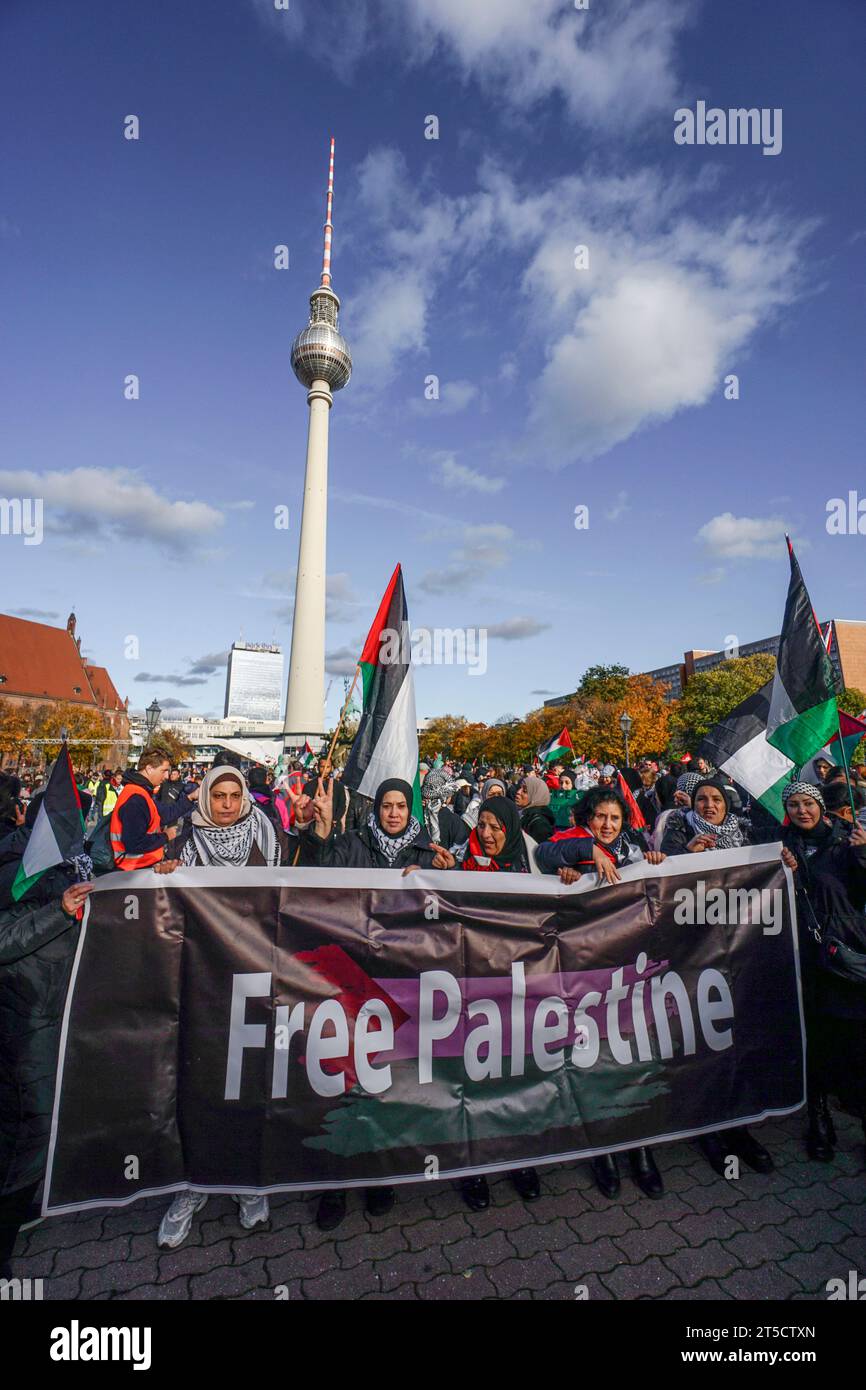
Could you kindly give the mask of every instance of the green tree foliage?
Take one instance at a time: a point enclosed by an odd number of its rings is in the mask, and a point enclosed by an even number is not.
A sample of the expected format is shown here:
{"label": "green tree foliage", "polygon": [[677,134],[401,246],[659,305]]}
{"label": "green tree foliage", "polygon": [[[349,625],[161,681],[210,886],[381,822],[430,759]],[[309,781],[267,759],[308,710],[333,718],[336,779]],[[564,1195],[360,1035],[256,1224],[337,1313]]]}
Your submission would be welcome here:
{"label": "green tree foliage", "polygon": [[776,660],[771,654],[761,653],[743,658],[732,658],[707,671],[696,674],[689,681],[672,714],[670,724],[672,749],[676,753],[694,751],[702,739],[713,726],[725,718],[738,705],[770,680],[775,670]]}
{"label": "green tree foliage", "polygon": [[588,668],[580,680],[577,693],[583,700],[600,700],[608,704],[617,703],[625,697],[628,688],[629,668],[619,664],[595,665]]}

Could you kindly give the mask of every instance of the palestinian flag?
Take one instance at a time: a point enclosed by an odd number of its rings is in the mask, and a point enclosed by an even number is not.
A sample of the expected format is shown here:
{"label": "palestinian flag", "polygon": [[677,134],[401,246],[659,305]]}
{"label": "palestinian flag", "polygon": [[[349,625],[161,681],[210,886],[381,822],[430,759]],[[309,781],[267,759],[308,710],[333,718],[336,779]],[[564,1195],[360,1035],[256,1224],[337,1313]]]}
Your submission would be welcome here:
{"label": "palestinian flag", "polygon": [[315,762],[315,755],[310,745],[308,740],[305,740],[304,748],[300,758],[301,766],[305,769],[311,768]]}
{"label": "palestinian flag", "polygon": [[545,764],[559,761],[566,762],[574,758],[575,754],[573,745],[567,728],[563,728],[560,734],[552,738],[538,748],[536,756],[537,760]]}
{"label": "palestinian flag", "polygon": [[708,732],[700,747],[700,754],[723,774],[740,785],[780,822],[784,819],[782,792],[786,783],[793,779],[797,764],[767,741],[767,731],[774,681],[770,681],[738,706]]}
{"label": "palestinian flag", "polygon": [[628,784],[620,771],[617,775],[618,783],[618,789],[629,809],[631,818],[631,828],[639,830],[647,829],[647,823]]}
{"label": "palestinian flag", "polygon": [[842,751],[844,750],[844,762],[849,768],[861,740],[866,737],[866,720],[855,718],[840,710],[839,715],[839,732],[829,741],[828,748],[833,754],[836,765],[843,765]]}
{"label": "palestinian flag", "polygon": [[839,729],[833,668],[789,538],[787,538],[791,573],[767,723],[767,738],[770,744],[800,767],[822,748]]}
{"label": "palestinian flag", "polygon": [[32,830],[11,889],[13,900],[18,901],[45,871],[84,852],[84,822],[78,789],[75,782],[68,749],[64,743],[52,770],[47,786],[43,794]]}
{"label": "palestinian flag", "polygon": [[414,787],[414,814],[421,820],[418,744],[409,623],[401,567],[397,564],[368,635],[359,662],[363,687],[363,707],[358,730],[342,776],[345,785],[372,799],[380,783],[389,778],[401,778]]}

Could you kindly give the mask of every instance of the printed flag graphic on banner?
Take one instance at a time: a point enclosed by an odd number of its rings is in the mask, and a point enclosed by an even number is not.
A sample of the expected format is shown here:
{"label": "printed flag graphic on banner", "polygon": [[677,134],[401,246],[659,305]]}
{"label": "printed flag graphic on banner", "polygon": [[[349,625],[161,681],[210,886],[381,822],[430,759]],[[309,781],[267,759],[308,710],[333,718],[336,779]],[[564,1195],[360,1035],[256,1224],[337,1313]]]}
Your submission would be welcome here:
{"label": "printed flag graphic on banner", "polygon": [[372,799],[380,783],[388,778],[401,778],[414,788],[414,815],[421,817],[417,728],[409,621],[401,567],[397,564],[366,640],[359,662],[363,689],[363,711],[343,775],[344,785]]}

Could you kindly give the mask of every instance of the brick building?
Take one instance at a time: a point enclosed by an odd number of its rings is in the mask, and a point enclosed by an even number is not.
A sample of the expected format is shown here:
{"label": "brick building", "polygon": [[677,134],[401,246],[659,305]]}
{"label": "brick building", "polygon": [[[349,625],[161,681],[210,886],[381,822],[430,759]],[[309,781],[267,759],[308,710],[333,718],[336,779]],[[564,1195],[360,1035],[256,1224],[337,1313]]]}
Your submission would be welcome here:
{"label": "brick building", "polygon": [[109,727],[113,744],[108,760],[115,765],[125,758],[129,740],[128,701],[121,699],[106,668],[88,663],[81,654],[81,638],[76,636],[76,618],[72,613],[64,629],[0,613],[0,700],[33,708],[68,703],[102,713]]}
{"label": "brick building", "polygon": [[[866,691],[866,620],[830,620],[820,625],[836,675],[838,689],[853,688]],[[726,651],[689,650],[683,653],[683,660],[646,672],[656,684],[666,686],[666,701],[679,699],[689,680],[694,676],[722,664],[728,657]],[[760,653],[777,654],[779,639],[778,635],[740,645],[736,654],[743,658]],[[546,700],[543,707],[550,708],[568,704],[576,692]]]}

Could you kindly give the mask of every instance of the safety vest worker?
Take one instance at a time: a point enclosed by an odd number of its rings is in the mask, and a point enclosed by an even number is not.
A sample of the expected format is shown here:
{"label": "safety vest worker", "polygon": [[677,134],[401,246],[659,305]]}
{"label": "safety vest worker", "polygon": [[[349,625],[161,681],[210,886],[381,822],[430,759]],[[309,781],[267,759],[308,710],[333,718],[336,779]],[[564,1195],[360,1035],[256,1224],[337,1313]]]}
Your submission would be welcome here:
{"label": "safety vest worker", "polygon": [[166,832],[177,821],[194,810],[194,801],[183,795],[170,805],[159,806],[153,797],[169,773],[171,765],[168,755],[160,750],[149,750],[140,755],[138,770],[129,769],[124,775],[123,786],[112,811],[109,830],[111,845],[117,868],[129,871],[150,867],[163,859],[171,834]]}

